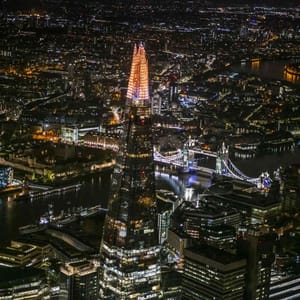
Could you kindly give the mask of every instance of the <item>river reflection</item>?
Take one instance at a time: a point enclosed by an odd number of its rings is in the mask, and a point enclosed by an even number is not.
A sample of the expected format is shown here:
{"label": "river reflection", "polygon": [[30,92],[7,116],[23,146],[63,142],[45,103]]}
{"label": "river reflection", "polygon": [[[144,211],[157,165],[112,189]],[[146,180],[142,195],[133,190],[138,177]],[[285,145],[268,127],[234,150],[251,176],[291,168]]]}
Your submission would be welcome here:
{"label": "river reflection", "polygon": [[108,196],[110,188],[110,173],[105,173],[100,176],[84,179],[79,182],[82,184],[80,190],[74,191],[76,190],[65,192],[58,196],[54,195],[31,201],[17,202],[7,195],[0,196],[0,240],[2,243],[14,237],[18,234],[18,227],[38,222],[41,215],[45,214],[48,210],[49,204],[53,205],[54,215],[58,215],[62,210],[66,212],[68,211],[72,212],[75,208],[84,207],[89,207],[101,204],[103,207],[107,207]]}
{"label": "river reflection", "polygon": [[280,167],[287,167],[292,164],[300,164],[300,149],[290,152],[275,153],[269,154],[264,154],[260,155],[255,158],[251,159],[232,159],[234,163],[242,172],[248,176],[253,177],[257,177],[264,171],[268,171],[272,175],[274,171]]}
{"label": "river reflection", "polygon": [[[32,202],[17,202],[7,195],[0,197],[0,244],[4,244],[11,239],[15,238],[18,234],[18,228],[25,225],[36,223],[38,222],[41,215],[45,214],[49,208],[49,204],[53,205],[53,209],[54,215],[58,215],[62,210],[65,212],[72,212],[75,208],[82,207],[89,207],[101,204],[103,208],[107,206],[110,188],[111,174],[109,173],[105,173],[100,176],[85,179],[80,182],[82,184],[79,191],[72,191],[66,192],[60,195],[54,195],[40,199],[33,200]],[[85,230],[87,234],[97,233],[101,234],[103,221],[103,215],[102,217],[89,219],[85,219],[81,226]],[[169,182],[162,180],[157,180],[156,185],[158,189],[162,188],[171,190],[172,188]]]}
{"label": "river reflection", "polygon": [[235,72],[240,72],[258,75],[259,76],[264,79],[268,79],[283,80],[296,84],[300,84],[300,76],[293,75],[289,74],[284,70],[285,66],[290,62],[286,60],[278,61],[265,61],[253,60],[253,61],[238,65],[234,65],[231,69]]}

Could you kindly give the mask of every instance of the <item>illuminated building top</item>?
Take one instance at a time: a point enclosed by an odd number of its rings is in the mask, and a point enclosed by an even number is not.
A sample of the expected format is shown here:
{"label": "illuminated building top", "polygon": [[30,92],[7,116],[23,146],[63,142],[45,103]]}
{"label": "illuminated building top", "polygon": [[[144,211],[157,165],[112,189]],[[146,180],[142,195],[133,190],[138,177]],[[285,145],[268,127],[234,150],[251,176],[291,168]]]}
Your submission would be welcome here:
{"label": "illuminated building top", "polygon": [[132,60],[130,76],[128,86],[127,94],[127,98],[131,100],[149,100],[149,88],[148,83],[149,85],[148,74],[148,64],[144,47],[141,42],[138,46],[134,46],[133,58]]}

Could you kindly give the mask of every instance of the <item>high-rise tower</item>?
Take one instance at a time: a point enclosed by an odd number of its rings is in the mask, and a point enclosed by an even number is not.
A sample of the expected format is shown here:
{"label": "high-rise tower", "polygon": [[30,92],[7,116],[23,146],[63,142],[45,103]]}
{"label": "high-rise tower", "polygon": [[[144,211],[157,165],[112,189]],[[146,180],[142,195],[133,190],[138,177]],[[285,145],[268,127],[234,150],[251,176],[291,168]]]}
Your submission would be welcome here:
{"label": "high-rise tower", "polygon": [[134,50],[125,108],[125,113],[123,141],[114,172],[112,182],[112,191],[104,227],[104,231],[100,251],[100,298],[121,300],[134,299],[157,299],[160,291],[160,250],[157,227],[157,207],[155,191],[155,183],[151,121],[151,108],[148,87],[148,66],[144,46],[140,43]]}

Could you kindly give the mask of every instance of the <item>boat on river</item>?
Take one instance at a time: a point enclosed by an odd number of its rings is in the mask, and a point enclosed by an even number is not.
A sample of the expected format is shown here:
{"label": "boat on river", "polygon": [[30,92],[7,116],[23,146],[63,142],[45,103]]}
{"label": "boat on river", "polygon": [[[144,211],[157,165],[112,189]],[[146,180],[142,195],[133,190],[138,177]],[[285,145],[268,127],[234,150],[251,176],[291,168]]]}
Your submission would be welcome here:
{"label": "boat on river", "polygon": [[18,228],[20,234],[24,235],[27,234],[38,232],[45,230],[47,227],[46,225],[34,224],[30,224],[28,225],[22,226]]}
{"label": "boat on river", "polygon": [[99,205],[97,205],[89,208],[85,208],[80,211],[80,216],[81,218],[85,218],[96,215],[101,212],[106,211],[108,210],[101,207],[103,206]]}
{"label": "boat on river", "polygon": [[55,221],[50,224],[52,225],[59,228],[71,223],[72,223],[78,220],[79,218],[79,216],[77,215],[68,215],[66,216],[61,219]]}

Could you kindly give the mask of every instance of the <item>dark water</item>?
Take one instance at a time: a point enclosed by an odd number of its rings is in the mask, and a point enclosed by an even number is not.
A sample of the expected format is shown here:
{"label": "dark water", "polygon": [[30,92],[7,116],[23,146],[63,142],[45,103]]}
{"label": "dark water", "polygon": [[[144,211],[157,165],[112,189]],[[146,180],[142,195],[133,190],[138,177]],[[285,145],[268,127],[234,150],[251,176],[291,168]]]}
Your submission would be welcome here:
{"label": "dark water", "polygon": [[300,164],[300,149],[290,152],[280,153],[276,153],[261,155],[253,159],[232,159],[235,165],[245,174],[251,177],[258,177],[263,171],[267,171],[271,174],[280,167],[287,167],[292,164]]}
{"label": "dark water", "polygon": [[[110,173],[105,173],[98,177],[86,179],[81,181],[82,185],[80,190],[68,192],[60,196],[54,196],[28,202],[17,202],[7,199],[10,197],[4,196],[0,197],[0,244],[16,237],[18,233],[18,227],[37,222],[40,216],[48,210],[48,205],[52,203],[55,216],[62,210],[66,211],[74,209],[72,207],[88,207],[100,204],[106,208],[108,199],[110,187]],[[279,154],[277,153],[270,154],[247,160],[237,159],[233,159],[234,164],[245,174],[252,177],[258,177],[262,171],[268,171],[270,174],[280,166],[287,166],[292,163],[296,163],[300,164],[300,149],[295,150],[297,151]],[[91,232],[95,230],[99,231],[99,223],[92,221],[86,221],[86,229]],[[162,180],[157,181],[157,188],[170,188],[170,185]],[[216,162],[212,161],[209,167],[214,168]]]}
{"label": "dark water", "polygon": [[[11,196],[7,195],[0,196],[0,245],[5,243],[11,239],[15,238],[18,234],[18,228],[25,225],[36,223],[39,221],[41,215],[45,214],[49,208],[49,204],[53,206],[54,215],[59,215],[62,210],[72,212],[74,208],[83,207],[89,207],[101,204],[103,208],[107,206],[110,188],[111,174],[109,173],[105,173],[98,176],[80,181],[81,187],[79,191],[70,191],[58,196],[55,195],[41,199],[37,199],[30,202],[29,201],[19,202],[14,201]],[[103,225],[103,217],[97,220],[97,218],[85,219],[82,225],[83,229],[88,233],[92,234],[102,230],[98,227]],[[157,188],[171,189],[171,185],[169,183],[162,180],[157,180]]]}
{"label": "dark water", "polygon": [[48,211],[49,204],[53,204],[54,215],[58,215],[63,209],[66,212],[70,210],[71,211],[76,207],[89,207],[100,204],[105,208],[107,205],[108,195],[110,187],[110,173],[106,173],[99,176],[79,181],[81,182],[81,187],[79,191],[72,191],[66,192],[59,196],[51,196],[40,199],[33,200],[32,202],[27,201],[21,202],[12,201],[8,195],[0,196],[0,243],[15,237],[18,232],[18,227],[38,222],[41,215]]}
{"label": "dark water", "polygon": [[248,62],[245,64],[234,65],[231,69],[235,72],[240,72],[258,75],[260,77],[264,79],[279,80],[283,80],[296,84],[300,84],[300,76],[294,76],[287,74],[284,70],[285,65],[286,65],[290,62],[288,61],[285,60],[281,61],[270,61],[254,62],[252,63]]}

